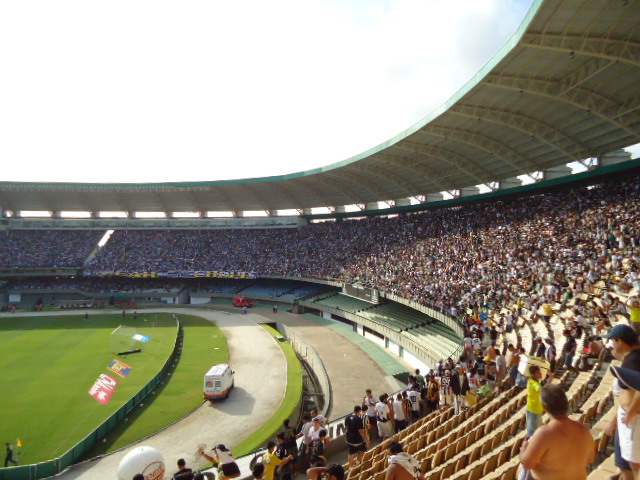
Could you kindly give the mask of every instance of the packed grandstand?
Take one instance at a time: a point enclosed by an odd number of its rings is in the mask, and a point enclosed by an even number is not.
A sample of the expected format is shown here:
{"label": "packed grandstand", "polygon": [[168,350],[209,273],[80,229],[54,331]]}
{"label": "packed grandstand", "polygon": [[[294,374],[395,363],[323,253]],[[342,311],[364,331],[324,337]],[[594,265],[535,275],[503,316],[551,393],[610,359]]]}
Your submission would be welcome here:
{"label": "packed grandstand", "polygon": [[[3,312],[49,309],[194,305],[216,308],[237,296],[254,298],[275,311],[282,304],[293,314],[312,314],[320,325],[340,325],[354,338],[369,336],[423,371],[402,377],[406,384],[396,397],[354,395],[355,414],[325,426],[321,415],[305,416],[297,431],[299,445],[278,448],[262,465],[288,458],[301,446],[308,452],[295,459],[298,470],[321,463],[342,463],[344,467],[310,471],[309,476],[352,480],[420,478],[435,480],[514,480],[521,464],[539,478],[608,478],[619,466],[625,479],[639,469],[638,442],[621,440],[625,423],[616,420],[626,394],[614,399],[616,380],[611,365],[640,369],[629,360],[638,354],[640,323],[640,163],[613,151],[640,142],[637,4],[624,13],[630,2],[598,10],[550,0],[537,2],[514,39],[443,112],[362,158],[316,172],[254,182],[198,185],[70,186],[0,184],[0,301]],[[166,213],[173,199],[185,210],[199,210],[195,220],[101,219],[96,211],[143,205]],[[572,428],[571,440],[555,448],[567,462],[551,463],[549,455],[531,456],[551,429]],[[92,218],[81,220],[23,218],[20,210],[73,210],[80,205],[92,210]],[[592,153],[600,158],[574,180],[565,162],[583,160]],[[208,219],[204,212],[223,208],[236,214],[232,220]],[[522,186],[515,175],[545,172],[534,185]],[[407,477],[393,471],[397,464],[419,466],[421,473]],[[270,214],[270,219],[245,219],[242,212],[258,208]],[[272,213],[283,207],[300,210],[297,218],[281,219]],[[347,285],[369,290],[368,300],[347,295]],[[310,207],[321,204],[332,207],[330,214],[314,215]],[[322,426],[329,430],[332,447],[324,439],[314,452]],[[378,209],[377,201],[396,199],[391,209]],[[478,184],[491,185],[492,193],[479,195]],[[348,215],[345,205],[361,205],[360,211]],[[453,200],[443,201],[442,191],[453,192]],[[334,418],[350,412],[331,412]]]}
{"label": "packed grandstand", "polygon": [[[638,287],[638,266],[635,252],[639,241],[637,202],[640,198],[638,176],[623,178],[561,191],[401,216],[315,224],[297,229],[251,230],[117,230],[85,267],[89,254],[95,250],[105,231],[6,231],[1,233],[0,254],[3,269],[21,268],[54,269],[61,266],[77,268],[88,278],[22,278],[14,284],[21,289],[82,286],[97,292],[110,290],[111,277],[121,272],[133,276],[180,276],[180,272],[225,272],[232,276],[247,274],[255,278],[284,277],[365,284],[456,316],[475,306],[497,307],[511,304],[522,297],[530,309],[549,300],[558,301],[568,288],[575,294],[591,293],[596,284],[607,282],[615,293],[627,294]],[[169,278],[149,281],[153,288],[185,288]],[[113,289],[126,291],[130,289],[121,281]],[[208,290],[215,292],[215,282],[211,282]],[[294,289],[293,284],[280,287]]]}

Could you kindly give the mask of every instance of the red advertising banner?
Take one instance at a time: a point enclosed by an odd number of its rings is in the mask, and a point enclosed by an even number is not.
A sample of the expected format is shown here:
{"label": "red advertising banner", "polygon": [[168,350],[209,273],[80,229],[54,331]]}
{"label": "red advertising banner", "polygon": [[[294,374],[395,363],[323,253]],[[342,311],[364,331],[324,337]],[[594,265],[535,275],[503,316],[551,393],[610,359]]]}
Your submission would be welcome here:
{"label": "red advertising banner", "polygon": [[108,404],[118,384],[116,380],[109,376],[104,374],[101,374],[89,391],[88,393],[96,399],[100,403],[104,405]]}

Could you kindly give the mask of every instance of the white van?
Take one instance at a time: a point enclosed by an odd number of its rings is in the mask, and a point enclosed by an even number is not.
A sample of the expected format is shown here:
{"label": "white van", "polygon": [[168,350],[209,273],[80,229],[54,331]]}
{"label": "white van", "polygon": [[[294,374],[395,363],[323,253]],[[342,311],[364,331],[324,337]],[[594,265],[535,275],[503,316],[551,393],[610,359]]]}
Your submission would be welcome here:
{"label": "white van", "polygon": [[204,376],[204,399],[211,400],[222,398],[228,398],[230,391],[234,386],[234,372],[227,363],[212,366],[210,369]]}

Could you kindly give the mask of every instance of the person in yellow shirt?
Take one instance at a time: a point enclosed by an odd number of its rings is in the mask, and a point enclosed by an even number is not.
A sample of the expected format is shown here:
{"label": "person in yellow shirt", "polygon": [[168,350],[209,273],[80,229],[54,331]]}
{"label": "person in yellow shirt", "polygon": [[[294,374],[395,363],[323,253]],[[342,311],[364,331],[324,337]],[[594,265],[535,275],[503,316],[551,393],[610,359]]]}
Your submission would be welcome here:
{"label": "person in yellow shirt", "polygon": [[265,468],[264,473],[264,480],[274,480],[275,476],[275,471],[277,467],[278,473],[282,473],[282,467],[294,457],[291,456],[281,459],[275,454],[276,447],[276,443],[272,441],[268,441],[267,448],[268,452],[262,456],[262,462]]}
{"label": "person in yellow shirt", "polygon": [[546,323],[549,324],[550,320],[554,313],[552,306],[548,303],[544,303],[541,307],[540,309],[541,315]]}
{"label": "person in yellow shirt", "polygon": [[630,319],[630,325],[636,332],[640,334],[640,300],[636,297],[630,297],[627,303],[627,309],[629,313]]}
{"label": "person in yellow shirt", "polygon": [[[542,372],[538,366],[531,366],[529,369],[530,377],[527,383],[527,396],[526,419],[527,434],[528,438],[531,438],[536,429],[542,425],[542,418],[544,411],[540,396],[540,392],[542,388]],[[553,374],[549,371],[549,379],[553,379]]]}

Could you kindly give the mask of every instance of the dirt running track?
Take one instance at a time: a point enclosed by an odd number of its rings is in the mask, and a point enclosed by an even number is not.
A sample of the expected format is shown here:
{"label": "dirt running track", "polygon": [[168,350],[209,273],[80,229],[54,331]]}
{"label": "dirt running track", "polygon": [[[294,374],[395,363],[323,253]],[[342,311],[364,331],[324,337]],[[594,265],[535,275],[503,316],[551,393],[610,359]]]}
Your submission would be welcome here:
{"label": "dirt running track", "polygon": [[[279,406],[285,394],[286,382],[286,360],[275,339],[256,323],[265,319],[256,314],[236,315],[208,310],[184,309],[168,309],[144,310],[149,313],[165,311],[196,315],[216,323],[227,338],[231,363],[236,373],[235,386],[228,400],[211,404],[207,402],[190,415],[176,423],[138,443],[102,458],[73,466],[54,478],[64,480],[117,479],[117,469],[121,459],[132,449],[142,445],[156,448],[163,453],[167,466],[165,478],[169,478],[177,470],[176,461],[184,457],[190,467],[195,468],[204,465],[205,461],[194,461],[193,456],[198,444],[205,444],[211,447],[216,444],[237,445],[268,420]],[[44,312],[40,315],[70,314],[72,312]],[[99,313],[113,313],[112,310]]]}

